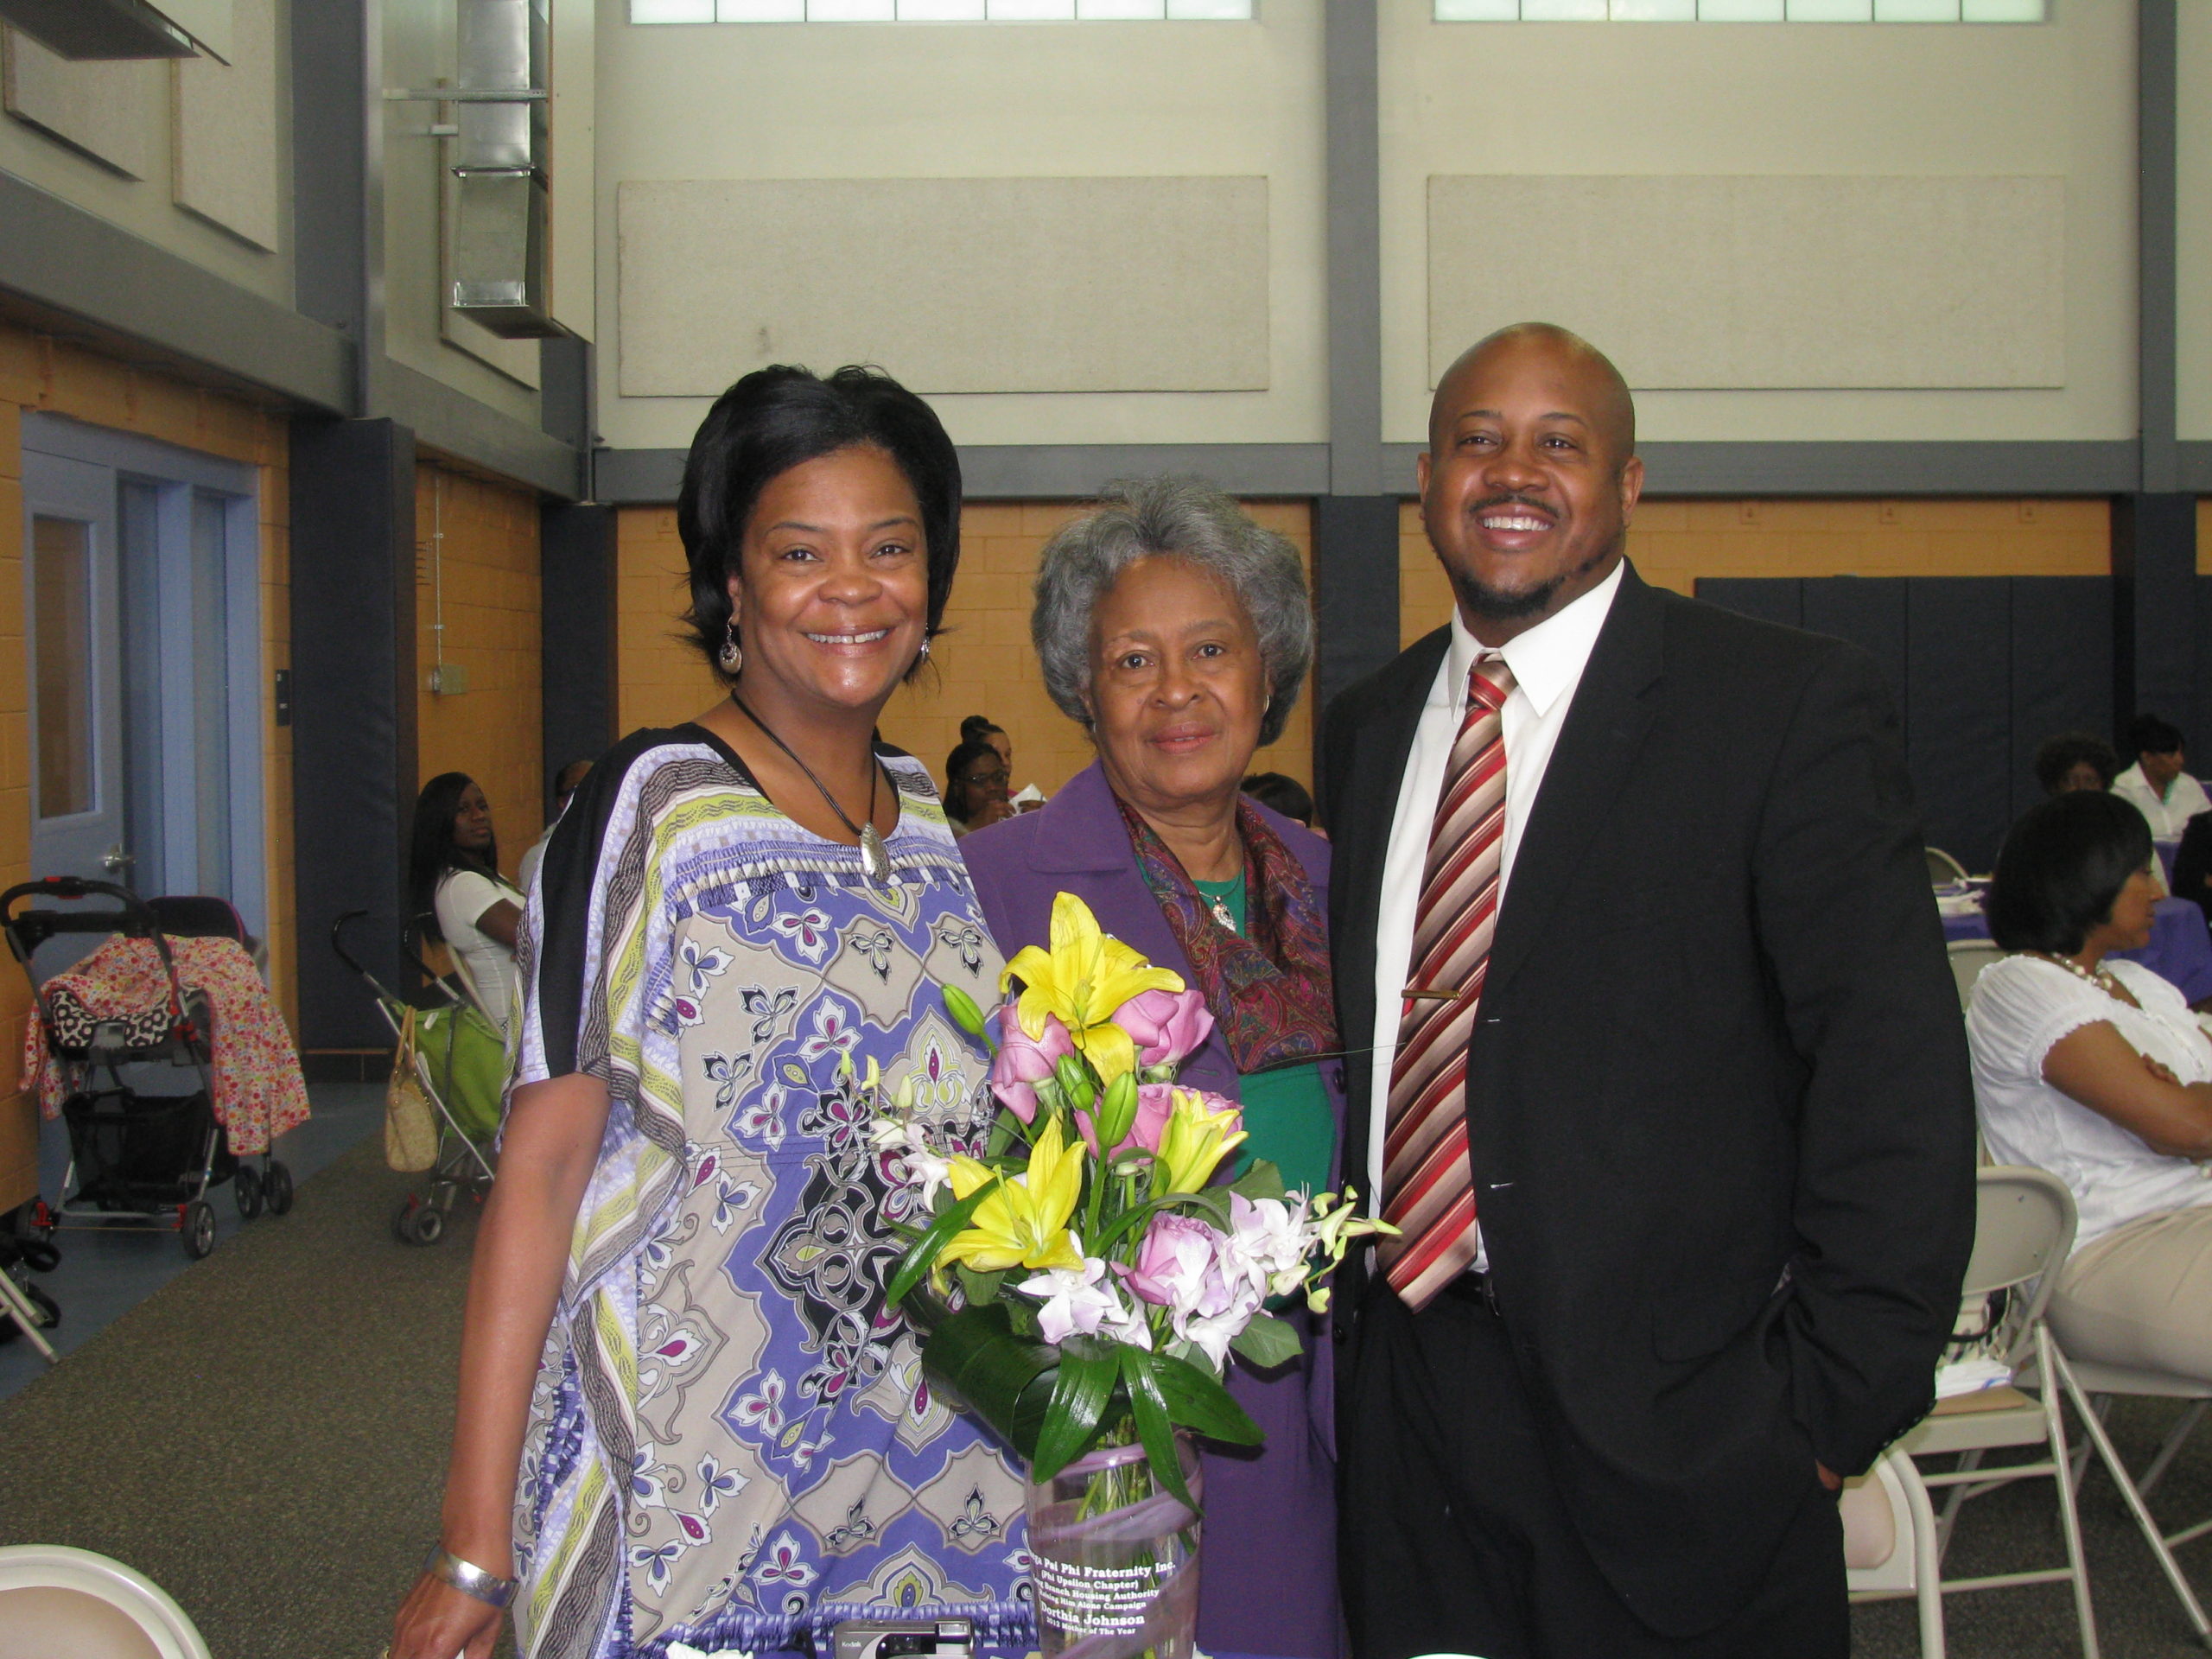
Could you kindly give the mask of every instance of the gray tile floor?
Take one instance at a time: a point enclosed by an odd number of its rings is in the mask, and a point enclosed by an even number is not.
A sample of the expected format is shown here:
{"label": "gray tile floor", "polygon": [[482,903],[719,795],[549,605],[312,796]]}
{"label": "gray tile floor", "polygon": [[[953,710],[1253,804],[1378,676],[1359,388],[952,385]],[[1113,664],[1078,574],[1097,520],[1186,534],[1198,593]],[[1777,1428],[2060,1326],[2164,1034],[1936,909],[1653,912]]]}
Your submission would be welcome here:
{"label": "gray tile floor", "polygon": [[[55,1272],[36,1277],[36,1282],[62,1306],[62,1322],[45,1333],[66,1363],[67,1356],[123,1314],[192,1267],[175,1233],[94,1228],[64,1230],[54,1236],[63,1259]],[[318,1084],[310,1088],[311,1116],[276,1143],[276,1154],[289,1168],[296,1187],[382,1124],[382,1084]],[[0,1347],[0,1401],[10,1397],[47,1368],[35,1347],[19,1338]],[[59,1192],[67,1159],[67,1136],[59,1121],[41,1123],[41,1191],[50,1199]],[[212,1194],[218,1219],[216,1253],[243,1226],[227,1185]],[[250,1225],[258,1228],[283,1227],[285,1220],[264,1214]],[[312,1203],[312,1196],[302,1192],[298,1203]]]}

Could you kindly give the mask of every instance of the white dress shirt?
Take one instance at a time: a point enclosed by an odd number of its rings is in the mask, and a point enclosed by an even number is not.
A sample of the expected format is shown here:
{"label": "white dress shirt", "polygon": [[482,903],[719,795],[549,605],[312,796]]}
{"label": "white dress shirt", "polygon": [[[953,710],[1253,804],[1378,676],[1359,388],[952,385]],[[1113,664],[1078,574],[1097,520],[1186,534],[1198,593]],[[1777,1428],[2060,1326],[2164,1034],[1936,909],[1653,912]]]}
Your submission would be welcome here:
{"label": "white dress shirt", "polygon": [[[1376,1020],[1367,1177],[1379,1211],[1390,1076],[1402,1015],[1418,905],[1431,830],[1447,763],[1465,715],[1470,671],[1479,658],[1503,656],[1516,683],[1501,712],[1507,784],[1498,897],[1502,914],[1519,843],[1579,682],[1622,582],[1624,568],[1619,565],[1598,586],[1493,652],[1476,640],[1454,609],[1447,652],[1423,708],[1402,781],[1386,854],[1376,935]],[[1479,1247],[1473,1268],[1487,1268],[1487,1252]]]}
{"label": "white dress shirt", "polygon": [[2139,761],[2120,774],[2113,781],[2111,791],[2137,806],[2145,817],[2154,840],[2178,840],[2190,817],[2212,809],[2212,799],[2197,779],[2184,772],[2175,775],[2163,797],[2151,785]]}

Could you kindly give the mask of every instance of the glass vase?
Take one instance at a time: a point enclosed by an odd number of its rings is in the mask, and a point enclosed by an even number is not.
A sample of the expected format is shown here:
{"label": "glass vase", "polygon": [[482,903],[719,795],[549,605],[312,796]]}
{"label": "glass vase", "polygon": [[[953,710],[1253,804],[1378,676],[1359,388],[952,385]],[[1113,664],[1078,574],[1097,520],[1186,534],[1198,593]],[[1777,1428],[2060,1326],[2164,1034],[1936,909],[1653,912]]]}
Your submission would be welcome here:
{"label": "glass vase", "polygon": [[[1039,1642],[1043,1659],[1189,1659],[1194,1650],[1199,1574],[1200,1517],[1158,1483],[1132,1428],[1071,1463],[1047,1482],[1029,1481],[1027,1487],[1027,1515]],[[1179,1430],[1174,1439],[1183,1478],[1194,1500],[1203,1503],[1198,1457],[1187,1434]]]}

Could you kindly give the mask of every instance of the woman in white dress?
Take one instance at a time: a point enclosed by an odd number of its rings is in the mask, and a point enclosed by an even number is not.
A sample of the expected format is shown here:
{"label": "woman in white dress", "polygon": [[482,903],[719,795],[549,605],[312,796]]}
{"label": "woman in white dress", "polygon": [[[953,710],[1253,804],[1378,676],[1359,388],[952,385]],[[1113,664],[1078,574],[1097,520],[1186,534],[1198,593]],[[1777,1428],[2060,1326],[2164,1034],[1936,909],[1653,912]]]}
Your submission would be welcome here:
{"label": "woman in white dress", "polygon": [[2148,825],[2135,807],[2114,795],[2087,791],[2060,795],[2035,806],[2013,826],[1999,856],[1987,906],[1993,938],[2012,955],[1986,969],[1975,984],[1967,1017],[1978,1111],[1989,1153],[1997,1162],[2039,1166],[2065,1181],[2078,1205],[2077,1235],[2050,1308],[2060,1344],[2075,1356],[2212,1380],[2212,1184],[2201,1160],[2212,1157],[2212,1042],[2177,988],[2143,966],[2110,955],[2145,944],[2161,886]]}
{"label": "woman in white dress", "polygon": [[433,918],[436,938],[447,944],[467,986],[495,1027],[504,1031],[516,994],[515,949],[524,902],[524,894],[500,875],[490,805],[481,788],[463,772],[441,773],[425,785],[417,801],[411,844],[410,890],[415,914]]}

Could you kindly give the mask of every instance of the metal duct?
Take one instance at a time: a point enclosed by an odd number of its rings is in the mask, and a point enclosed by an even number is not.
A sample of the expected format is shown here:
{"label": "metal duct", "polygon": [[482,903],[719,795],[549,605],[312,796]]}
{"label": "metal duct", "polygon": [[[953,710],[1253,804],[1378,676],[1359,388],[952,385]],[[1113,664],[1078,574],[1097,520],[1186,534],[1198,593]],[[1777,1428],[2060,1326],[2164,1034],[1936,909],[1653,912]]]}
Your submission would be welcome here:
{"label": "metal duct", "polygon": [[458,130],[452,170],[459,181],[453,237],[454,309],[496,334],[511,338],[547,337],[563,333],[550,315],[546,276],[549,147],[547,82],[549,23],[547,0],[459,0]]}

